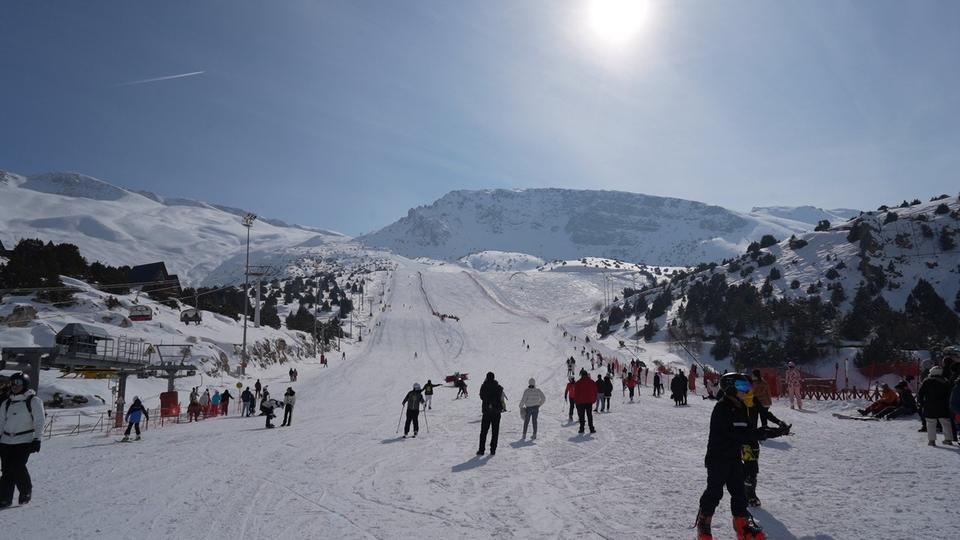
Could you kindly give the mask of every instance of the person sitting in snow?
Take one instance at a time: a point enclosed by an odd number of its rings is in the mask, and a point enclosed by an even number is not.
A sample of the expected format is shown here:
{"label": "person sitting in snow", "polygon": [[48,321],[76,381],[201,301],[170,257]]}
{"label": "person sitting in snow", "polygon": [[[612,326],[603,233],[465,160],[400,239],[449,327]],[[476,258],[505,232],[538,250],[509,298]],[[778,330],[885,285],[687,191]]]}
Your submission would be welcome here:
{"label": "person sitting in snow", "polygon": [[876,417],[890,420],[902,416],[914,415],[917,411],[917,403],[915,398],[910,390],[907,381],[901,381],[895,387],[898,394],[898,405],[887,407],[876,414]]}
{"label": "person sitting in snow", "polygon": [[873,415],[889,407],[896,407],[899,403],[899,398],[896,391],[890,388],[889,384],[883,383],[881,386],[881,395],[879,399],[864,409],[858,409],[859,413],[864,416],[869,415]]}

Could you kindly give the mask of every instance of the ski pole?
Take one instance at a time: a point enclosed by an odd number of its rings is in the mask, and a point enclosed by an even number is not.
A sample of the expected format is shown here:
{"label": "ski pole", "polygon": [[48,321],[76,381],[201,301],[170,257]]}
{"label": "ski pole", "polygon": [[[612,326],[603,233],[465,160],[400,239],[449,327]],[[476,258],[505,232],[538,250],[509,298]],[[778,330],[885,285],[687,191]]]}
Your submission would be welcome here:
{"label": "ski pole", "polygon": [[400,425],[402,421],[403,417],[403,407],[401,410],[400,416],[398,419],[398,423],[397,428],[395,433],[398,434],[399,432]]}
{"label": "ski pole", "polygon": [[429,428],[426,411],[424,411],[424,423],[426,432],[429,434]]}

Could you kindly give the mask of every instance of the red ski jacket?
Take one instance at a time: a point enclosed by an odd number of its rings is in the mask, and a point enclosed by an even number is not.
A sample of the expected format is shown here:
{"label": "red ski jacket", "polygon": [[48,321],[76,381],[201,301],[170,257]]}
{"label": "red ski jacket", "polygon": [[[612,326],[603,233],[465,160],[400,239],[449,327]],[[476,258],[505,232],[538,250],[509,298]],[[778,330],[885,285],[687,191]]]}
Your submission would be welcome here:
{"label": "red ski jacket", "polygon": [[570,400],[575,401],[575,382],[569,382],[566,386],[565,393],[565,398]]}
{"label": "red ski jacket", "polygon": [[592,404],[596,402],[598,392],[596,383],[586,375],[576,382],[574,387],[575,391],[574,396],[576,403],[581,404]]}

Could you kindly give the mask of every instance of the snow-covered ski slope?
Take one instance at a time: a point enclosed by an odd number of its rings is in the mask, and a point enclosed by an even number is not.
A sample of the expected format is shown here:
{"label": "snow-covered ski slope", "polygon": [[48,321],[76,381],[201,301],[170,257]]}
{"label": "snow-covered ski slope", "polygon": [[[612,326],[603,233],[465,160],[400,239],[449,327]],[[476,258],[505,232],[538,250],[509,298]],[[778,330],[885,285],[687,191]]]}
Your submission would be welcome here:
{"label": "snow-covered ski slope", "polygon": [[[675,409],[668,398],[652,398],[650,387],[641,387],[639,402],[625,405],[616,390],[610,413],[594,415],[598,434],[582,437],[566,419],[564,358],[584,344],[564,338],[557,323],[578,334],[577,321],[589,320],[584,310],[598,297],[594,277],[576,273],[530,272],[522,294],[511,294],[492,279],[451,265],[433,266],[401,260],[388,285],[386,310],[376,316],[372,335],[327,368],[300,364],[301,380],[289,386],[282,367],[259,374],[276,395],[293,385],[298,397],[293,427],[264,430],[262,418],[229,417],[147,431],[143,442],[116,445],[117,436],[56,437],[30,462],[36,489],[30,506],[1,512],[3,531],[26,531],[30,538],[460,538],[693,539],[691,527],[705,479],[703,461],[711,403],[691,396],[690,407]],[[809,411],[795,413],[779,402],[772,411],[793,425],[797,435],[763,444],[759,492],[765,507],[754,512],[773,539],[954,538],[955,470],[960,457],[954,449],[928,448],[914,421],[849,422],[832,418],[831,412],[851,412],[853,403],[834,408],[814,403]],[[435,381],[457,370],[470,373],[469,400],[454,400],[454,389],[440,388],[415,440],[395,436],[403,396],[414,382]],[[480,422],[479,384],[486,370],[495,372],[509,399],[496,456],[475,457]],[[517,402],[529,377],[535,377],[549,398],[540,415],[540,433],[536,442],[521,442]],[[732,539],[726,496],[714,521],[718,539]],[[665,345],[649,344],[648,354],[677,362]],[[435,317],[428,305],[461,321]]]}

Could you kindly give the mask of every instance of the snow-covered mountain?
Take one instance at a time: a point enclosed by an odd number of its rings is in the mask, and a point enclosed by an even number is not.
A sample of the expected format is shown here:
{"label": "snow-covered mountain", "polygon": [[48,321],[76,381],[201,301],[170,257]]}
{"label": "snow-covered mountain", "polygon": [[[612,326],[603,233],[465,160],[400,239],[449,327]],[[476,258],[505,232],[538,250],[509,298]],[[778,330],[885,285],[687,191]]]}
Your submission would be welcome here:
{"label": "snow-covered mountain", "polygon": [[750,214],[762,215],[793,220],[805,223],[810,224],[812,229],[820,220],[826,220],[832,223],[844,221],[857,216],[861,213],[859,210],[840,208],[829,210],[807,205],[794,207],[781,206],[765,207],[752,207]]}
{"label": "snow-covered mountain", "polygon": [[547,189],[453,191],[430,205],[411,209],[406,217],[378,231],[358,238],[367,245],[388,248],[408,257],[421,256],[454,260],[475,252],[491,250],[527,253],[545,259],[576,259],[587,255],[664,265],[691,265],[740,253],[752,241],[767,233],[781,239],[812,228],[811,223],[767,214],[746,214],[693,201],[614,191]]}
{"label": "snow-covered mountain", "polygon": [[[53,172],[26,177],[0,170],[0,240],[11,249],[22,238],[40,238],[46,241],[67,242],[77,245],[87,258],[113,265],[134,265],[164,260],[171,272],[178,273],[185,284],[197,284],[226,260],[243,250],[247,234],[238,216],[244,214],[242,210],[186,199],[164,198],[148,192],[134,192],[86,175],[75,173]],[[272,246],[290,246],[306,243],[322,244],[347,238],[338,233],[289,225],[279,220],[260,219],[251,229],[251,250]]]}

